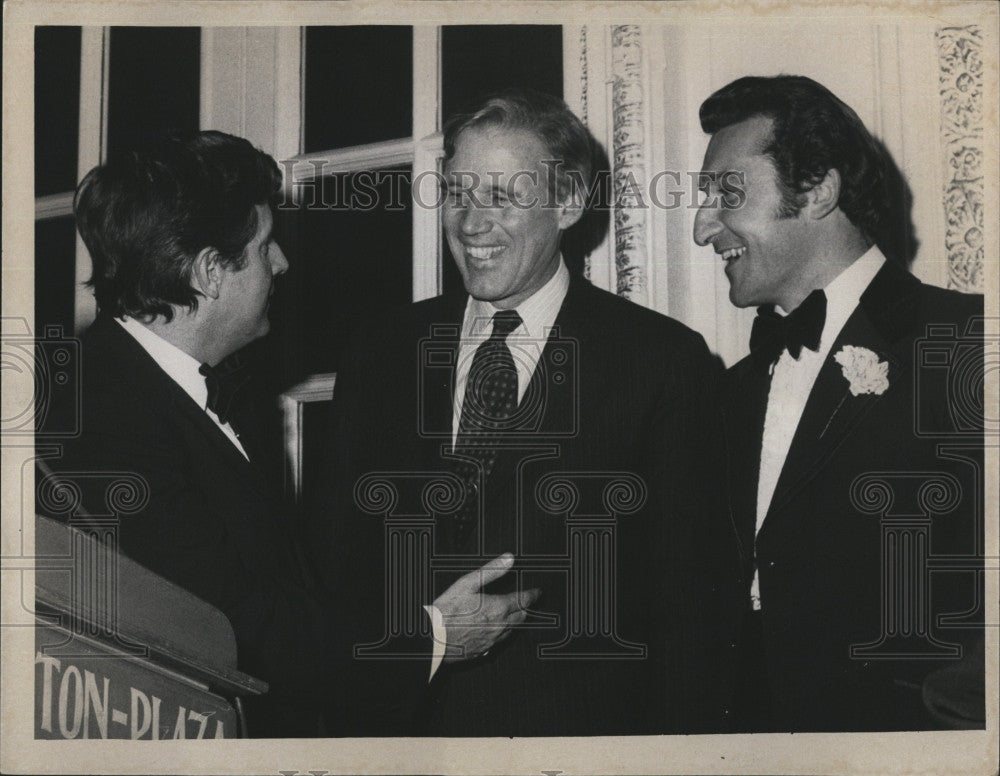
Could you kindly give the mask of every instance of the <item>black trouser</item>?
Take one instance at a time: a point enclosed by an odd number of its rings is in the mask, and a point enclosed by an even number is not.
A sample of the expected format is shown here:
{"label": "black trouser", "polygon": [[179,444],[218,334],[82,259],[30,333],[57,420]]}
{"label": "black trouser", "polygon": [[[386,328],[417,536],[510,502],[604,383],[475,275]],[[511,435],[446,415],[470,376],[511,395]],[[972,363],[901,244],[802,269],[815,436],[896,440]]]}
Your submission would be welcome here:
{"label": "black trouser", "polygon": [[762,630],[762,616],[760,610],[750,610],[744,617],[740,636],[739,651],[740,655],[735,710],[736,732],[770,732],[775,730],[772,698],[768,680]]}

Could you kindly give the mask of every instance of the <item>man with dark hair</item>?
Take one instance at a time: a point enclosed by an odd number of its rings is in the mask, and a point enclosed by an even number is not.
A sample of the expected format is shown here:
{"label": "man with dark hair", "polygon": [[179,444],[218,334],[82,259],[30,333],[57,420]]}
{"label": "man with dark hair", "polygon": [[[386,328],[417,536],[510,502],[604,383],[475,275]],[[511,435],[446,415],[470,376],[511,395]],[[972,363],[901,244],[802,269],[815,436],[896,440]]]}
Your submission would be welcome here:
{"label": "man with dark hair", "polygon": [[[475,113],[454,118],[445,129],[447,195],[442,223],[466,293],[441,296],[389,313],[361,328],[337,377],[337,448],[329,468],[339,471],[332,538],[314,545],[332,548],[342,585],[357,591],[358,625],[344,633],[364,657],[408,657],[393,644],[402,635],[421,635],[428,645],[420,657],[433,676],[413,732],[447,736],[580,735],[657,732],[712,726],[694,710],[711,691],[694,679],[697,619],[707,615],[708,579],[691,542],[718,489],[709,486],[718,440],[714,437],[712,395],[718,367],[700,336],[672,320],[605,292],[568,272],[559,247],[564,234],[580,218],[597,142],[560,99],[520,90],[489,100]],[[490,650],[469,653],[458,642],[466,616],[499,600],[514,602],[521,617]],[[515,556],[512,572],[470,587],[428,626],[419,613],[452,578],[504,552]],[[374,724],[352,728],[363,735],[379,731]]]}
{"label": "man with dark hair", "polygon": [[[166,141],[152,153],[130,153],[92,170],[78,186],[74,207],[78,227],[95,265],[91,281],[100,310],[114,317],[130,316],[152,322],[162,315],[164,324],[173,323],[175,306],[196,314],[199,299],[206,295],[191,282],[191,273],[200,271],[208,258],[235,272],[244,269],[253,258],[245,249],[260,231],[262,255],[271,259],[273,275],[281,274],[288,268],[279,247],[270,240],[271,213],[268,203],[281,185],[280,171],[272,159],[243,140],[217,132],[203,132],[186,142]],[[266,316],[259,315],[263,323],[245,333],[244,338],[256,338],[267,332]]]}
{"label": "man with dark hair", "polygon": [[[699,245],[711,244],[725,263],[733,305],[758,307],[748,356],[730,370],[725,403],[734,533],[720,539],[719,553],[728,553],[739,573],[719,580],[731,601],[730,631],[741,652],[736,671],[738,726],[743,731],[909,730],[937,724],[925,713],[920,687],[928,673],[975,635],[981,589],[974,567],[929,575],[927,554],[972,557],[981,545],[982,398],[978,398],[978,422],[956,421],[956,396],[929,373],[920,357],[922,340],[950,331],[948,342],[981,377],[983,298],[927,286],[884,256],[878,245],[887,228],[887,158],[854,112],[821,85],[803,76],[744,77],[715,92],[701,105],[701,127],[712,136],[704,160],[705,199],[696,216],[693,236]],[[927,494],[937,489],[942,499],[935,505]]]}
{"label": "man with dark hair", "polygon": [[202,132],[188,138],[169,140],[149,152],[126,154],[92,170],[79,185],[74,212],[95,268],[91,282],[100,307],[98,318],[82,338],[81,434],[62,440],[62,455],[50,462],[57,478],[80,488],[83,510],[92,515],[106,514],[106,475],[135,474],[144,484],[134,512],[121,516],[115,532],[119,551],[223,611],[236,633],[240,669],[269,683],[269,694],[248,704],[250,734],[256,736],[315,736],[322,707],[348,705],[362,695],[389,708],[422,690],[427,674],[408,663],[381,664],[366,673],[340,671],[351,655],[337,655],[334,632],[350,621],[340,595],[324,587],[282,517],[280,483],[264,462],[267,455],[244,383],[249,375],[233,364],[233,353],[269,332],[268,303],[276,279],[289,265],[273,235],[271,202],[282,181],[275,161],[243,139],[216,132]]}
{"label": "man with dark hair", "polygon": [[780,199],[778,211],[782,218],[793,218],[806,203],[808,191],[822,182],[828,169],[836,169],[841,181],[838,207],[868,243],[875,242],[887,224],[889,163],[885,153],[852,109],[815,81],[801,76],[783,76],[775,79],[746,77],[739,79],[710,97],[701,105],[700,116],[703,130],[711,134],[754,116],[767,116],[773,121],[772,130],[760,152],[773,163]]}

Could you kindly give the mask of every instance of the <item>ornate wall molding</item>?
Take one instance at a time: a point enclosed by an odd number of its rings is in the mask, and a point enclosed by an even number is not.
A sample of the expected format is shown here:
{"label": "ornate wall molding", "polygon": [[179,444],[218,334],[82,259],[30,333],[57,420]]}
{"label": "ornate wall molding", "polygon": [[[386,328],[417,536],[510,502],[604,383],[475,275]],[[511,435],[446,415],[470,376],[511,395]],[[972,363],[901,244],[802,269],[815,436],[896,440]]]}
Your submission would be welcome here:
{"label": "ornate wall molding", "polygon": [[949,287],[963,291],[984,291],[983,201],[984,197],[983,157],[983,106],[982,35],[978,25],[961,27],[944,27],[937,30],[935,36],[939,59],[939,83],[941,114],[941,136],[945,148],[943,202],[946,220],[945,248],[947,252]]}
{"label": "ornate wall molding", "polygon": [[647,179],[644,113],[643,53],[641,31],[638,25],[621,25],[612,28],[612,79],[613,138],[612,161],[613,169],[615,258],[618,294],[637,301],[644,300],[646,292],[648,254],[646,240],[646,212],[642,193]]}
{"label": "ornate wall molding", "polygon": [[579,41],[579,73],[580,77],[579,82],[579,91],[580,95],[579,100],[579,117],[584,124],[588,124],[588,93],[589,83],[588,52],[587,25],[580,26]]}
{"label": "ornate wall molding", "polygon": [[[584,124],[588,124],[589,98],[588,27],[583,25],[579,28],[578,45],[578,71],[579,79],[578,84],[579,88],[577,104],[578,116]],[[588,280],[592,280],[591,268],[592,264],[591,254],[584,257],[583,275]]]}

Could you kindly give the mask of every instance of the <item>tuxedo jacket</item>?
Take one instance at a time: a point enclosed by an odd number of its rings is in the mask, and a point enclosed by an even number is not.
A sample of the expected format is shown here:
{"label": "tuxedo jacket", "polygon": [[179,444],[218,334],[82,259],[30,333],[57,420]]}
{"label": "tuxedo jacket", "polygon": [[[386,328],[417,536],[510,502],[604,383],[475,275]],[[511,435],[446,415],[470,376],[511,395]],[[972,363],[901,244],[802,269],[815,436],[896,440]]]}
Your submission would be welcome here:
{"label": "tuxedo jacket", "polygon": [[[354,645],[385,643],[387,632],[407,618],[425,645],[410,657],[430,672],[430,625],[422,609],[462,574],[507,551],[516,554],[515,568],[486,592],[539,588],[542,593],[525,624],[481,659],[442,665],[409,719],[414,733],[441,735],[576,735],[666,731],[703,724],[693,705],[705,697],[704,686],[693,692],[692,654],[702,660],[695,631],[710,608],[706,554],[694,546],[705,516],[725,514],[715,498],[721,434],[714,398],[721,370],[700,336],[676,322],[573,278],[518,411],[528,423],[504,439],[491,472],[474,494],[477,520],[467,533],[456,529],[455,508],[463,497],[451,448],[456,364],[466,297],[438,297],[394,312],[361,329],[337,378],[334,459],[326,464],[337,506],[313,513],[333,515],[312,545],[326,555],[335,584],[358,608],[346,636]],[[430,567],[419,593],[387,615],[386,589],[403,562],[397,544],[386,541],[391,527],[409,518],[423,526]],[[381,732],[377,714],[360,719],[356,711],[340,723],[347,732],[364,735]],[[590,556],[600,570],[593,587],[568,582]],[[589,627],[599,632],[573,640]],[[387,641],[386,654],[402,653]]]}
{"label": "tuxedo jacket", "polygon": [[[920,682],[929,671],[957,658],[957,652],[982,632],[982,547],[983,535],[982,406],[982,298],[925,285],[901,268],[887,263],[872,281],[834,343],[810,393],[760,532],[754,537],[762,433],[770,377],[750,356],[733,366],[727,376],[725,412],[732,523],[728,539],[718,543],[740,573],[727,577],[732,643],[736,645],[742,619],[749,610],[749,590],[756,561],[762,604],[761,619],[767,676],[780,729],[826,731],[919,729],[929,724],[922,709]],[[849,345],[868,349],[888,365],[888,388],[855,396],[835,355]]]}
{"label": "tuxedo jacket", "polygon": [[[374,681],[338,672],[331,633],[343,618],[335,597],[321,587],[318,576],[310,569],[283,513],[277,486],[260,463],[263,454],[253,433],[257,426],[245,402],[234,409],[234,426],[241,417],[242,441],[254,461],[248,461],[205,413],[112,318],[101,315],[81,340],[80,434],[61,440],[49,464],[59,478],[78,485],[83,501],[60,512],[51,499],[39,499],[40,508],[48,502],[51,515],[87,527],[82,515],[115,517],[118,548],[136,561],[220,609],[229,619],[236,635],[239,669],[270,683],[269,695],[247,707],[251,735],[315,735],[317,710],[328,702],[341,702],[357,693],[356,682],[377,698],[379,678],[391,680],[391,693],[407,683],[407,676],[379,674]],[[114,482],[125,479],[138,487],[135,499],[116,500]],[[421,688],[419,681],[408,679],[410,686]]]}

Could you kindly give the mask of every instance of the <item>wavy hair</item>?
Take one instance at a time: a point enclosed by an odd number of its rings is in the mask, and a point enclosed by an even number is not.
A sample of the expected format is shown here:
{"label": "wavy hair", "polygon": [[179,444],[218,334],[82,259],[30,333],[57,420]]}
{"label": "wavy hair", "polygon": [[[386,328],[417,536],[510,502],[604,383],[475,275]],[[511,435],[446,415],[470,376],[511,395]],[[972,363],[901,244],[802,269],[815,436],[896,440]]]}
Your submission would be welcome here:
{"label": "wavy hair", "polygon": [[147,318],[163,315],[170,322],[174,307],[197,308],[199,294],[191,286],[191,269],[197,254],[207,246],[216,249],[224,265],[242,269],[246,262],[245,249],[258,229],[256,205],[268,204],[281,185],[281,173],[274,160],[244,139],[215,131],[205,131],[186,137],[171,137],[149,151],[125,153],[90,171],[78,186],[73,202],[78,230],[92,258],[93,272],[89,282],[100,308],[114,315]]}

